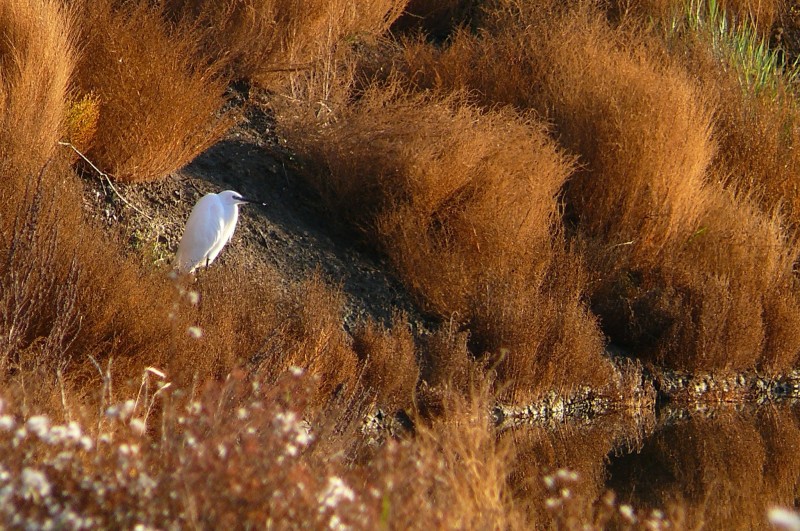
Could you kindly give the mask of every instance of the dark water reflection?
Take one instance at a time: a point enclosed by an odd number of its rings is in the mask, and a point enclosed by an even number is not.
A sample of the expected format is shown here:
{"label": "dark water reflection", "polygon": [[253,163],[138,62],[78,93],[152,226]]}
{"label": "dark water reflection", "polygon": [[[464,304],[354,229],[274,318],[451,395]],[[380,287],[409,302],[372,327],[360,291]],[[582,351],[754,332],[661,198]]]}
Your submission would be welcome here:
{"label": "dark water reflection", "polygon": [[[800,406],[787,406],[740,409],[722,408],[710,412],[685,414],[682,419],[645,422],[623,416],[607,418],[587,426],[572,426],[556,431],[535,428],[510,432],[504,436],[517,450],[517,459],[512,479],[517,499],[527,500],[529,516],[538,523],[577,528],[586,523],[612,527],[625,527],[635,520],[638,527],[648,528],[646,520],[654,514],[670,521],[673,528],[740,529],[768,529],[767,510],[776,505],[791,508],[800,507]],[[558,469],[576,470],[579,479],[575,482],[559,481]]]}

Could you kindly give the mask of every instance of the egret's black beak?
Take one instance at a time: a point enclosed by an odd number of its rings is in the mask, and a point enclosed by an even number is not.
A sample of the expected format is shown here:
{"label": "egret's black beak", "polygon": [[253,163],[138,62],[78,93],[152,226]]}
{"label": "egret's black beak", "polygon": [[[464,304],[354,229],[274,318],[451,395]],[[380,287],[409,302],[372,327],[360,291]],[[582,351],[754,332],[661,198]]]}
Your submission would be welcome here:
{"label": "egret's black beak", "polygon": [[256,199],[241,197],[237,200],[243,203],[247,203],[256,204],[263,206],[266,206],[266,202],[261,201]]}

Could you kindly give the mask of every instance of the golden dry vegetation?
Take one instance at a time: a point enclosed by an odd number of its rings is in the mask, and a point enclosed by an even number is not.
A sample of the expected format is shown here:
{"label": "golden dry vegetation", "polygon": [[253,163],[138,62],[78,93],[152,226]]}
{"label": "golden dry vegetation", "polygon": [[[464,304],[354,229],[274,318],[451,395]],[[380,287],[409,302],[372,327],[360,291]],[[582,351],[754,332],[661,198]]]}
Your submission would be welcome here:
{"label": "golden dry vegetation", "polygon": [[[627,416],[646,369],[778,375],[797,369],[800,346],[800,288],[796,275],[800,214],[796,148],[800,127],[793,62],[800,52],[796,9],[788,2],[487,0],[483,1],[155,0],[0,0],[0,454],[0,521],[7,527],[118,528],[328,527],[333,528],[510,528],[639,526],[761,523],[769,503],[793,503],[798,466],[791,450],[800,434],[791,412],[760,412],[754,422],[727,415],[658,430],[644,453],[619,458],[654,430]],[[261,106],[291,159],[287,178],[300,182],[323,204],[327,224],[385,260],[430,325],[423,333],[399,310],[387,324],[370,317],[343,327],[346,294],[323,273],[291,281],[278,270],[255,277],[233,262],[207,269],[197,282],[169,277],[167,267],[150,263],[117,232],[105,229],[91,210],[89,168],[72,146],[118,183],[161,182],[225,136],[242,117],[231,92],[244,85],[245,105]],[[564,409],[571,397],[590,395],[618,412],[589,425],[497,431],[498,410],[551,401]],[[659,485],[630,487],[651,463],[661,463]],[[609,345],[634,361],[612,360]],[[744,513],[727,513],[715,500],[734,505]],[[745,484],[753,490],[742,495],[730,486]]]}

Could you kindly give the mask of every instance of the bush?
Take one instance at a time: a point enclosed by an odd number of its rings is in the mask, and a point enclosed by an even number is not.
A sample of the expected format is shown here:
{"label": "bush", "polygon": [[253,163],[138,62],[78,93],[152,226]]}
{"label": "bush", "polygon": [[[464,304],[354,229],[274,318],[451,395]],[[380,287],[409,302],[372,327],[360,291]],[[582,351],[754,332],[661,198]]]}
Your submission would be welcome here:
{"label": "bush", "polygon": [[508,110],[481,112],[452,98],[389,96],[376,90],[364,93],[356,104],[339,110],[314,127],[310,114],[291,106],[281,116],[281,126],[291,145],[303,157],[309,182],[319,191],[329,208],[385,253],[420,305],[438,318],[462,326],[470,333],[470,347],[476,356],[494,360],[508,396],[532,395],[552,384],[572,386],[582,382],[600,382],[602,339],[581,301],[584,278],[574,256],[565,251],[559,235],[557,195],[572,165],[546,136],[541,126]]}
{"label": "bush", "polygon": [[285,88],[294,71],[311,70],[330,63],[331,56],[336,55],[338,45],[366,36],[382,34],[402,12],[406,0],[374,0],[356,3],[339,0],[334,2],[321,0],[223,0],[165,0],[170,18],[192,25],[202,34],[203,53],[227,65],[231,77],[238,79],[246,79],[266,88],[274,89]]}
{"label": "bush", "polygon": [[[76,47],[70,12],[57,1],[44,1],[11,0],[0,3],[0,26],[5,34],[0,44],[0,92],[2,99],[0,110],[0,167],[6,192],[3,196],[3,212],[14,212],[13,199],[22,197],[29,177],[36,175],[44,164],[53,157],[58,148],[57,143],[63,132],[68,86],[74,67]],[[0,217],[6,224],[10,218]]]}
{"label": "bush", "polygon": [[77,8],[82,46],[75,82],[82,94],[92,94],[98,99],[100,108],[95,140],[88,155],[95,163],[118,179],[127,182],[151,181],[161,178],[183,166],[221,137],[232,124],[230,117],[222,112],[227,79],[222,76],[218,65],[195,61],[200,46],[197,34],[189,27],[173,25],[167,22],[161,9],[144,2],[115,2],[111,0],[80,2]]}
{"label": "bush", "polygon": [[[554,138],[579,157],[576,174],[566,182],[564,218],[570,238],[590,270],[592,309],[599,314],[605,333],[637,355],[674,367],[700,368],[761,366],[776,370],[790,367],[797,344],[790,338],[797,322],[797,286],[792,273],[793,243],[770,210],[753,210],[752,195],[731,193],[720,186],[717,149],[713,136],[713,85],[697,85],[655,44],[645,37],[609,27],[602,14],[588,7],[570,8],[553,4],[535,9],[509,2],[486,12],[479,35],[458,32],[444,49],[416,39],[397,46],[388,64],[369,60],[362,69],[365,76],[381,84],[397,82],[416,90],[469,91],[485,106],[511,104],[552,118]],[[762,315],[780,315],[783,325],[764,322]],[[753,147],[765,141],[754,136],[750,137]]]}

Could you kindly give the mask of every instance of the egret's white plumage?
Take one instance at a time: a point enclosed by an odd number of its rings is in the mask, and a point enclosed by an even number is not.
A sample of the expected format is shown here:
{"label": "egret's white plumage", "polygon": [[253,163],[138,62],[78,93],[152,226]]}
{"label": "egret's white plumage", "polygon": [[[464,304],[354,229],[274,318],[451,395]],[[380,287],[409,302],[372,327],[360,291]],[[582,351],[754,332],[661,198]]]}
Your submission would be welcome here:
{"label": "egret's white plumage", "polygon": [[204,196],[194,205],[188,220],[178,250],[175,261],[175,267],[182,273],[190,273],[200,266],[210,265],[215,259],[223,248],[230,240],[234,232],[238,219],[238,205],[254,201],[244,198],[235,191],[228,190],[217,194],[212,193]]}

